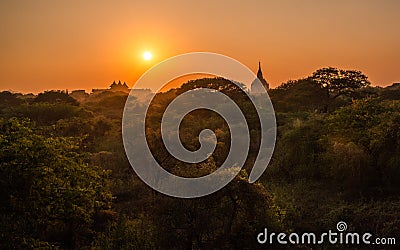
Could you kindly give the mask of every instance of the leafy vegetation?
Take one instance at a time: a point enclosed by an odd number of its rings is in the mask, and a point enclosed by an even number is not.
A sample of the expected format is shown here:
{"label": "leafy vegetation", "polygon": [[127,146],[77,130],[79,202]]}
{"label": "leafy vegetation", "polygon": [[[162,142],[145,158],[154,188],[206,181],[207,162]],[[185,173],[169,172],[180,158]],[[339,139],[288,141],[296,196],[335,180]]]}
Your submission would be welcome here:
{"label": "leafy vegetation", "polygon": [[[317,71],[307,78],[288,82],[269,92],[276,112],[278,127],[277,142],[272,160],[261,180],[254,184],[248,184],[248,175],[259,147],[260,126],[255,110],[243,91],[226,79],[208,78],[190,81],[179,88],[157,94],[149,110],[147,136],[149,146],[156,158],[166,170],[181,176],[196,177],[211,173],[221,165],[229,152],[230,136],[226,123],[219,115],[207,110],[194,110],[182,120],[180,136],[184,146],[194,151],[200,146],[197,137],[200,131],[207,127],[215,132],[218,143],[213,155],[203,162],[196,164],[184,164],[171,157],[162,142],[160,131],[160,122],[165,108],[176,96],[190,89],[206,87],[221,91],[233,99],[244,112],[251,133],[251,141],[249,157],[239,175],[227,186],[214,194],[196,199],[179,199],[168,197],[154,191],[143,183],[133,171],[125,155],[121,135],[121,116],[127,94],[108,92],[93,94],[79,104],[65,92],[49,91],[32,98],[8,92],[0,92],[0,223],[0,249],[58,248],[63,249],[250,249],[259,248],[256,237],[265,227],[274,232],[323,232],[335,228],[338,221],[346,221],[352,231],[370,232],[375,235],[399,238],[400,216],[398,209],[400,201],[400,113],[399,88],[395,85],[384,88],[369,86],[368,78],[360,72],[326,68]],[[326,250],[330,246],[319,246]]]}

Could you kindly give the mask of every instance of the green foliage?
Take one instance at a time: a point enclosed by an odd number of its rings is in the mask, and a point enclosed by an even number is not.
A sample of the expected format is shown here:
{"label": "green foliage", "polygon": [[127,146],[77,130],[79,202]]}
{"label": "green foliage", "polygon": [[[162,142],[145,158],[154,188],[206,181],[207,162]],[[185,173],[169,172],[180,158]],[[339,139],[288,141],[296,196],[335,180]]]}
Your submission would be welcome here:
{"label": "green foliage", "polygon": [[63,91],[56,91],[52,90],[54,91],[46,91],[43,93],[39,93],[37,97],[33,100],[33,103],[49,103],[53,104],[58,103],[63,103],[75,106],[78,106],[79,104],[76,100]]}
{"label": "green foliage", "polygon": [[350,145],[352,157],[359,155],[357,162],[360,166],[358,171],[361,178],[368,179],[363,187],[370,188],[376,185],[387,185],[392,189],[398,189],[398,183],[400,176],[399,166],[400,138],[400,104],[397,102],[381,102],[376,99],[357,100],[350,106],[344,107],[330,116],[329,120],[331,125],[332,137],[335,148],[342,147],[345,145]]}
{"label": "green foliage", "polygon": [[123,110],[128,94],[123,92],[102,92],[104,93],[94,94],[92,97],[91,95],[85,103],[85,107],[89,110],[103,115],[111,119],[117,119],[122,120],[122,114]]}
{"label": "green foliage", "polygon": [[400,226],[400,222],[396,219],[400,188],[399,184],[400,172],[399,150],[400,142],[400,103],[396,101],[389,102],[378,99],[367,99],[356,100],[350,105],[341,108],[329,115],[300,113],[292,114],[278,114],[278,139],[271,165],[267,170],[264,179],[265,185],[274,198],[274,202],[283,215],[282,224],[287,230],[299,232],[306,231],[323,232],[329,229],[334,229],[337,222],[342,220],[348,223],[351,230],[371,232],[376,235],[390,235],[398,237],[394,230]]}
{"label": "green foliage", "polygon": [[270,167],[272,170],[268,173],[275,176],[275,178],[282,178],[286,180],[301,179],[310,179],[315,178],[320,179],[324,177],[326,172],[324,158],[323,154],[327,151],[326,125],[323,116],[315,115],[308,115],[302,119],[298,116],[294,115],[287,119],[286,123],[281,125],[280,133],[275,148],[274,156]]}
{"label": "green foliage", "polygon": [[157,206],[152,206],[153,222],[157,229],[152,240],[158,244],[158,248],[181,249],[179,248],[212,249],[219,248],[222,246],[228,248],[258,248],[258,243],[254,240],[254,236],[265,227],[267,227],[272,230],[280,230],[281,228],[278,221],[278,217],[272,205],[272,201],[270,196],[262,184],[249,184],[247,172],[242,170],[238,176],[227,186],[215,194],[197,199],[179,199],[162,196],[156,196],[155,199]]}
{"label": "green foliage", "polygon": [[1,201],[0,210],[2,226],[1,231],[1,241],[2,247],[27,248],[26,240],[33,241],[49,242],[49,244],[77,247],[87,245],[93,236],[93,218],[97,210],[109,207],[111,195],[107,190],[107,173],[94,166],[90,166],[84,161],[85,156],[79,153],[78,142],[75,138],[62,137],[46,138],[39,134],[29,121],[12,118],[8,120],[0,120],[0,126],[2,133],[0,139],[0,171]]}
{"label": "green foliage", "polygon": [[270,97],[276,111],[279,112],[302,112],[306,111],[313,112],[317,111],[318,112],[322,111],[328,101],[324,89],[317,85],[312,80],[308,78],[309,79],[302,79],[295,81],[289,81],[275,89],[269,91]]}
{"label": "green foliage", "polygon": [[244,168],[230,184],[214,194],[197,199],[176,199],[156,193],[139,179],[132,169],[125,155],[121,135],[121,117],[127,93],[104,92],[90,95],[81,106],[71,103],[63,92],[47,92],[30,101],[21,95],[4,92],[0,93],[0,223],[0,249],[30,249],[34,248],[55,249],[208,249],[215,248],[238,249],[260,248],[256,241],[256,235],[266,227],[271,231],[300,232],[325,232],[330,229],[334,230],[337,222],[341,220],[347,222],[351,230],[368,231],[376,235],[397,237],[400,224],[398,211],[400,186],[400,105],[397,95],[398,85],[383,88],[367,87],[367,79],[359,72],[328,68],[316,71],[312,77],[291,81],[269,92],[277,113],[278,135],[274,154],[270,164],[260,182],[249,184],[247,175],[259,149],[260,125],[254,108],[243,91],[231,82],[222,78],[209,78],[190,81],[179,88],[157,94],[150,107],[147,118],[148,126],[146,134],[150,149],[165,169],[180,176],[191,177],[203,176],[216,170],[225,159],[229,151],[230,135],[226,122],[216,113],[197,109],[183,119],[180,129],[180,137],[185,147],[194,151],[199,147],[198,134],[203,128],[211,128],[215,133],[219,142],[211,158],[197,164],[188,164],[174,160],[164,147],[160,132],[160,122],[165,108],[179,94],[190,89],[205,87],[221,91],[233,99],[244,112],[251,134],[250,152]]}
{"label": "green foliage", "polygon": [[55,124],[58,120],[71,118],[76,117],[85,117],[90,116],[89,112],[79,107],[68,104],[62,103],[56,103],[52,104],[48,103],[36,103],[32,104],[24,104],[7,108],[3,110],[4,116],[9,118],[12,117],[28,118],[35,122],[39,125],[51,125]]}

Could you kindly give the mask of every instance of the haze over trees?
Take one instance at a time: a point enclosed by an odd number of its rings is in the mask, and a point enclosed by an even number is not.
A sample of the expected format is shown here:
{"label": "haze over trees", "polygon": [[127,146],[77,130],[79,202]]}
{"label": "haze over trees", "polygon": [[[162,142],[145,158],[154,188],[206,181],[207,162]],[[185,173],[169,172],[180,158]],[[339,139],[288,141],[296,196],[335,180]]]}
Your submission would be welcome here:
{"label": "haze over trees", "polygon": [[[121,135],[121,117],[127,94],[107,92],[89,98],[80,104],[63,91],[47,91],[32,98],[9,92],[0,92],[0,244],[0,249],[29,249],[33,248],[74,249],[253,249],[265,247],[258,244],[255,237],[267,227],[270,232],[324,232],[335,229],[337,221],[345,221],[352,231],[369,232],[374,235],[399,239],[400,172],[400,88],[397,84],[384,88],[371,86],[366,76],[358,71],[325,68],[316,71],[306,78],[290,81],[269,92],[277,117],[278,133],[275,151],[269,167],[257,184],[248,184],[248,176],[259,148],[260,125],[254,108],[243,92],[228,80],[221,78],[207,78],[190,81],[179,88],[157,94],[149,110],[147,136],[150,148],[157,159],[167,171],[186,177],[198,177],[212,172],[220,166],[229,152],[230,136],[226,122],[212,111],[200,110],[192,112],[184,118],[180,130],[180,137],[185,147],[194,150],[199,147],[198,132],[205,128],[211,128],[217,136],[218,144],[213,154],[206,161],[195,164],[184,164],[170,156],[162,142],[159,122],[168,103],[181,93],[191,89],[205,87],[217,89],[232,98],[243,111],[250,129],[251,141],[249,157],[239,175],[227,186],[214,194],[196,199],[180,199],[168,197],[154,191],[141,181],[133,171],[125,155]],[[331,245],[321,245],[320,249],[330,249]],[[299,249],[305,246],[289,246]]]}

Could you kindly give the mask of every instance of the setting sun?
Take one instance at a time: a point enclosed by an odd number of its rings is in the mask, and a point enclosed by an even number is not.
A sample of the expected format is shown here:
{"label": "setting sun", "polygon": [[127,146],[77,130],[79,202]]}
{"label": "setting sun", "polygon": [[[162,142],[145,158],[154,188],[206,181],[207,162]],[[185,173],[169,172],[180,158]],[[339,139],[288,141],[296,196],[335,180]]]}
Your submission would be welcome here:
{"label": "setting sun", "polygon": [[152,53],[148,51],[147,51],[145,52],[144,52],[142,56],[143,58],[143,59],[147,61],[152,59]]}

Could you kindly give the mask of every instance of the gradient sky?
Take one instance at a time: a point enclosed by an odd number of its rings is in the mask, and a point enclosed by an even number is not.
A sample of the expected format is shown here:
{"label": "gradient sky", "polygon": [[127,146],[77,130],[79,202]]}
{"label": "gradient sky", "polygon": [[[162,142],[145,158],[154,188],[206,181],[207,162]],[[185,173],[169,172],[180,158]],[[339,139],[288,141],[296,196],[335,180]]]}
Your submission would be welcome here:
{"label": "gradient sky", "polygon": [[[152,65],[171,56],[192,51],[207,51],[221,53],[234,58],[256,71],[260,59],[266,80],[274,87],[290,79],[296,79],[308,76],[316,69],[327,66],[360,70],[368,76],[374,85],[384,86],[400,81],[400,0],[329,0],[235,1],[144,1],[113,1],[75,0],[61,1],[1,0],[0,5],[0,90],[11,90],[19,92],[38,92],[50,89],[79,89],[106,88],[114,80],[121,80],[132,86],[140,75]],[[153,53],[153,60],[146,62],[140,57],[146,49]]]}

